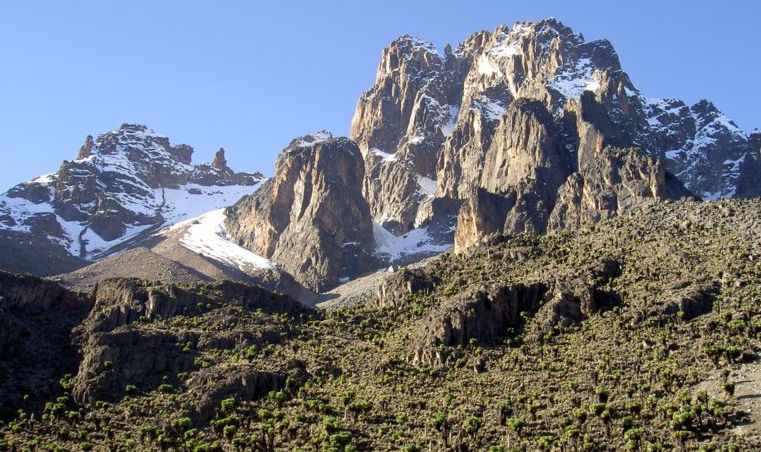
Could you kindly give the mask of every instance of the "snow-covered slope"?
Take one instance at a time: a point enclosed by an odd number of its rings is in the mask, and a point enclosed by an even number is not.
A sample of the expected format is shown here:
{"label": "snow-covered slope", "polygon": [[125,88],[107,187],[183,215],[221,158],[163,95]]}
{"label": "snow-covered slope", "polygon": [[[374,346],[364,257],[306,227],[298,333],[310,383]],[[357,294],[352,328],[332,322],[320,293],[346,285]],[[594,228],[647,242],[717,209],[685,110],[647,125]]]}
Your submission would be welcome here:
{"label": "snow-covered slope", "polygon": [[748,155],[753,153],[748,137],[733,121],[720,111],[711,102],[704,100],[690,106],[677,99],[662,99],[642,98],[646,111],[649,134],[643,136],[643,140],[652,149],[657,150],[667,163],[671,171],[684,182],[685,186],[705,200],[714,200],[733,197],[737,194],[738,182],[741,175],[741,167]]}
{"label": "snow-covered slope", "polygon": [[180,244],[187,249],[201,255],[245,272],[253,272],[259,270],[271,270],[277,268],[275,263],[244,248],[229,240],[225,225],[226,216],[224,207],[206,213],[192,219],[177,224],[160,232],[164,234],[181,228],[188,227],[180,240]]}

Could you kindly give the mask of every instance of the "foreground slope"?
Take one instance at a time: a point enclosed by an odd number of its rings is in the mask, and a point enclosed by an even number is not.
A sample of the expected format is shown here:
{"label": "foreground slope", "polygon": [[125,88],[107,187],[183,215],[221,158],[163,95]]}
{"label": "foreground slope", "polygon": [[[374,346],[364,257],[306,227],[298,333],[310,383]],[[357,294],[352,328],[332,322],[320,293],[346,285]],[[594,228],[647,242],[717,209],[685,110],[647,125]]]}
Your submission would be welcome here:
{"label": "foreground slope", "polygon": [[[604,449],[659,450],[663,448],[749,450],[761,447],[756,422],[761,414],[753,410],[754,367],[759,349],[761,302],[761,200],[705,203],[683,202],[645,205],[590,227],[542,236],[497,234],[467,253],[442,255],[421,268],[392,273],[367,304],[312,314],[283,300],[268,304],[246,303],[218,287],[172,288],[133,281],[111,283],[98,290],[94,308],[75,333],[82,362],[73,378],[64,378],[40,416],[33,403],[15,399],[22,411],[7,417],[1,432],[5,446],[24,448],[34,444],[67,448],[221,450],[239,449],[414,450]],[[153,296],[122,296],[125,290]],[[261,293],[254,300],[271,299]]]}

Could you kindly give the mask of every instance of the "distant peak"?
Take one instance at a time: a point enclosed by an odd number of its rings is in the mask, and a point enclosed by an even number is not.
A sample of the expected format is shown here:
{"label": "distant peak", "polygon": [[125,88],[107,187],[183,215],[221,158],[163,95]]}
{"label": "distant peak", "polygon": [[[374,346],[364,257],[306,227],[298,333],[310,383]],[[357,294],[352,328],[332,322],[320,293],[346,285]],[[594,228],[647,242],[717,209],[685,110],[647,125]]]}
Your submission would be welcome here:
{"label": "distant peak", "polygon": [[697,110],[703,111],[718,112],[717,106],[707,99],[703,98],[705,99],[701,99],[696,103],[694,104],[693,108]]}
{"label": "distant peak", "polygon": [[168,138],[165,136],[157,133],[152,129],[145,125],[141,124],[123,123],[118,129],[111,132],[121,135],[143,137],[164,138]]}

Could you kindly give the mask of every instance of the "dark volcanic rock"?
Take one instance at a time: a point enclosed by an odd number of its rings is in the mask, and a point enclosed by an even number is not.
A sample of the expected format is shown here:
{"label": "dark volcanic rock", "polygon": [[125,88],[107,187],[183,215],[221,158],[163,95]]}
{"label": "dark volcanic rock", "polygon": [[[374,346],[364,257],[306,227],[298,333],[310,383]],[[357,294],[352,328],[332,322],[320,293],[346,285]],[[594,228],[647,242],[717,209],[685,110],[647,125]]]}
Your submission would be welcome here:
{"label": "dark volcanic rock", "polygon": [[716,282],[690,284],[686,287],[677,291],[670,298],[659,305],[654,307],[644,314],[640,316],[638,320],[642,321],[649,318],[654,318],[660,321],[664,321],[678,319],[684,321],[690,320],[710,312],[713,308],[713,304],[714,300],[721,290],[720,284]]}
{"label": "dark volcanic rock", "polygon": [[142,382],[150,375],[173,375],[191,369],[193,365],[193,355],[181,352],[177,346],[178,338],[170,333],[138,330],[127,326],[122,326],[110,331],[91,334],[81,345],[83,356],[72,390],[73,399],[79,403],[93,403],[100,400],[115,400],[124,394],[128,384],[144,386]]}
{"label": "dark volcanic rock", "polygon": [[748,142],[751,152],[747,154],[740,166],[740,174],[738,179],[736,196],[742,198],[761,197],[761,133],[755,133],[750,136]]}
{"label": "dark volcanic rock", "polygon": [[518,328],[523,320],[521,316],[521,312],[534,312],[540,307],[548,287],[539,283],[528,286],[521,284],[478,291],[461,295],[446,301],[426,319],[421,329],[419,345],[413,353],[412,362],[417,365],[428,365],[439,366],[447,359],[438,346],[452,346],[468,344],[471,339],[481,342],[489,342],[506,334],[509,328]]}
{"label": "dark volcanic rock", "polygon": [[22,408],[31,413],[39,410],[42,404],[61,390],[59,380],[66,374],[74,373],[77,367],[77,351],[71,344],[72,331],[89,312],[91,305],[87,296],[68,291],[57,284],[30,276],[14,275],[0,271],[0,419],[15,414],[17,409]]}
{"label": "dark volcanic rock", "polygon": [[[205,349],[223,346],[276,342],[280,341],[282,331],[270,331],[267,326],[242,324],[235,307],[246,310],[296,315],[308,312],[306,308],[289,297],[270,293],[260,288],[227,281],[208,285],[183,288],[171,285],[158,285],[134,279],[114,279],[105,281],[97,286],[91,294],[94,305],[89,316],[78,329],[77,339],[83,358],[73,382],[73,396],[78,403],[90,403],[100,400],[120,398],[129,384],[146,390],[159,384],[163,375],[174,376],[178,373],[194,368],[194,353],[177,346],[189,343]],[[160,328],[148,329],[141,327],[138,320],[154,324],[180,315],[198,316],[209,315],[205,330],[197,332],[180,332]]]}
{"label": "dark volcanic rock", "polygon": [[224,399],[233,397],[236,401],[244,401],[256,399],[265,396],[271,391],[286,389],[292,392],[309,377],[303,364],[298,362],[292,362],[290,367],[281,371],[268,371],[252,368],[248,366],[232,366],[225,369],[221,376],[218,369],[203,369],[195,373],[186,384],[190,390],[181,397],[181,401],[185,401],[193,407],[193,415],[195,422],[202,423],[213,417],[220,409],[220,402]]}
{"label": "dark volcanic rock", "polygon": [[606,259],[594,267],[578,270],[570,276],[557,277],[551,284],[551,289],[548,293],[546,303],[537,315],[546,317],[545,323],[548,327],[558,324],[567,327],[587,319],[595,314],[612,308],[621,302],[619,295],[604,288],[615,278],[621,275],[622,265],[620,261],[613,259]]}
{"label": "dark volcanic rock", "polygon": [[381,309],[397,306],[403,302],[406,295],[424,292],[432,292],[436,285],[439,283],[438,278],[434,277],[419,269],[404,269],[385,279],[377,289],[375,297],[368,302],[369,306]]}
{"label": "dark volcanic rock", "polygon": [[[215,299],[205,294],[196,287],[184,288],[169,284],[157,284],[129,278],[118,278],[104,281],[97,285],[91,295],[94,308],[84,324],[88,332],[109,331],[119,326],[127,325],[142,317],[148,320],[166,319],[178,315],[206,312],[208,304],[216,304]],[[223,281],[206,285],[209,289],[219,293],[226,300],[239,303],[248,310],[262,309],[267,312],[295,314],[306,311],[305,307],[287,296],[274,294],[258,287],[227,281]]]}

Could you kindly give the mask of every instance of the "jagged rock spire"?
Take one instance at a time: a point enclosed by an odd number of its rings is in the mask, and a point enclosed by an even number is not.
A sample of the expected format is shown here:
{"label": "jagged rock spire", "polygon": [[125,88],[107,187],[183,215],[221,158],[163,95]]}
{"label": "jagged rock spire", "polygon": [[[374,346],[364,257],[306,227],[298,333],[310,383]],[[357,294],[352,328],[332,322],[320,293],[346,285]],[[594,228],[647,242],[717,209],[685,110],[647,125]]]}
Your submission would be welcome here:
{"label": "jagged rock spire", "polygon": [[87,135],[85,142],[80,149],[77,156],[78,160],[87,158],[92,155],[92,151],[94,147],[94,141],[92,135]]}
{"label": "jagged rock spire", "polygon": [[211,165],[214,168],[220,170],[224,170],[228,169],[227,162],[225,156],[225,150],[221,147],[215,154],[214,158]]}

